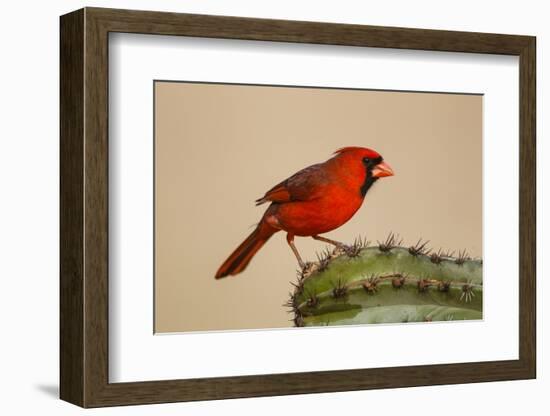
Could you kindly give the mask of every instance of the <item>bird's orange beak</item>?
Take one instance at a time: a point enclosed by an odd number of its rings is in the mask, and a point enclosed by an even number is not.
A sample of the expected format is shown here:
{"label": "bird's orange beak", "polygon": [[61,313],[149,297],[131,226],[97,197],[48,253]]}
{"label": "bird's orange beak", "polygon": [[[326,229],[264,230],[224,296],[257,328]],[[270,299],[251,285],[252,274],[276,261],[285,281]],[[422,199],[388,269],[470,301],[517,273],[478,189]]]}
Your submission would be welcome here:
{"label": "bird's orange beak", "polygon": [[378,178],[391,176],[395,175],[392,169],[387,163],[383,162],[382,162],[375,166],[372,173],[374,177]]}

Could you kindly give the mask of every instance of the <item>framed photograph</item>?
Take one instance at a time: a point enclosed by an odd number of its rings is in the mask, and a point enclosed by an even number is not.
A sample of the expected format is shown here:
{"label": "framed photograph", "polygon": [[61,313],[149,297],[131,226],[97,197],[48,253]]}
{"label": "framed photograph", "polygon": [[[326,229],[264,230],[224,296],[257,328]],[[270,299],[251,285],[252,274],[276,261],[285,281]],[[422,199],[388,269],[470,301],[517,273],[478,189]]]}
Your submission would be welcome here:
{"label": "framed photograph", "polygon": [[535,172],[535,37],[92,8],[84,8],[61,17],[61,352],[61,399],[85,407],[93,407],[522,379],[536,377]]}

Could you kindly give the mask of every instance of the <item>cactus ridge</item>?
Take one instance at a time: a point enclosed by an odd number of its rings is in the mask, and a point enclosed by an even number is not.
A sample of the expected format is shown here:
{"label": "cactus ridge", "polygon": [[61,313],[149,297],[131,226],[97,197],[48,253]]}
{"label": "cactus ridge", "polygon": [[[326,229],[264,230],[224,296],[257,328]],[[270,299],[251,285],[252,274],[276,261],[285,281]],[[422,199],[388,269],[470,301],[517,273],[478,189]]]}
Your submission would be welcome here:
{"label": "cactus ridge", "polygon": [[459,251],[457,256],[443,250],[433,251],[427,247],[428,242],[420,239],[413,246],[405,247],[397,235],[391,233],[384,241],[372,246],[366,239],[358,237],[352,245],[324,251],[317,255],[317,262],[310,263],[298,273],[298,279],[286,305],[294,315],[294,326],[340,325],[374,323],[409,322],[422,322],[471,319],[481,319],[483,298],[482,259],[472,259],[465,250]]}

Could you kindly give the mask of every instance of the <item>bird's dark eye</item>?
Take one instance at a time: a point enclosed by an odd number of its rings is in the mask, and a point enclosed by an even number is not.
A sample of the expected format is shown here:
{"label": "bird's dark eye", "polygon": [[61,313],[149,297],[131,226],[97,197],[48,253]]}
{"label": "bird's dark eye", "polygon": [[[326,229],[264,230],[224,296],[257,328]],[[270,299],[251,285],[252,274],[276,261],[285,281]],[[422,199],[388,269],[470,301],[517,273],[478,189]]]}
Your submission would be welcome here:
{"label": "bird's dark eye", "polygon": [[363,162],[366,166],[367,165],[371,163],[371,159],[367,157],[365,157],[363,158]]}

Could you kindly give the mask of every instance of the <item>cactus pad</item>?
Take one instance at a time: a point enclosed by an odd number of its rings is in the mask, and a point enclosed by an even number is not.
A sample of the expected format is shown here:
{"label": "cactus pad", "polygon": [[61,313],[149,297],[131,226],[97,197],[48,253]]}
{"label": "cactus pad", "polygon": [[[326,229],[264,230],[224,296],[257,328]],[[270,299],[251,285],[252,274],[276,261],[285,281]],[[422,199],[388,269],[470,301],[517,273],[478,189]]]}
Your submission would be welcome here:
{"label": "cactus pad", "polygon": [[426,242],[419,241],[414,246],[404,247],[392,233],[385,241],[369,247],[365,240],[357,239],[351,246],[323,252],[315,263],[310,263],[306,269],[300,272],[287,306],[291,308],[296,326],[310,326],[390,323],[482,319],[482,260],[469,258],[464,250],[456,256],[440,251],[430,253]]}

